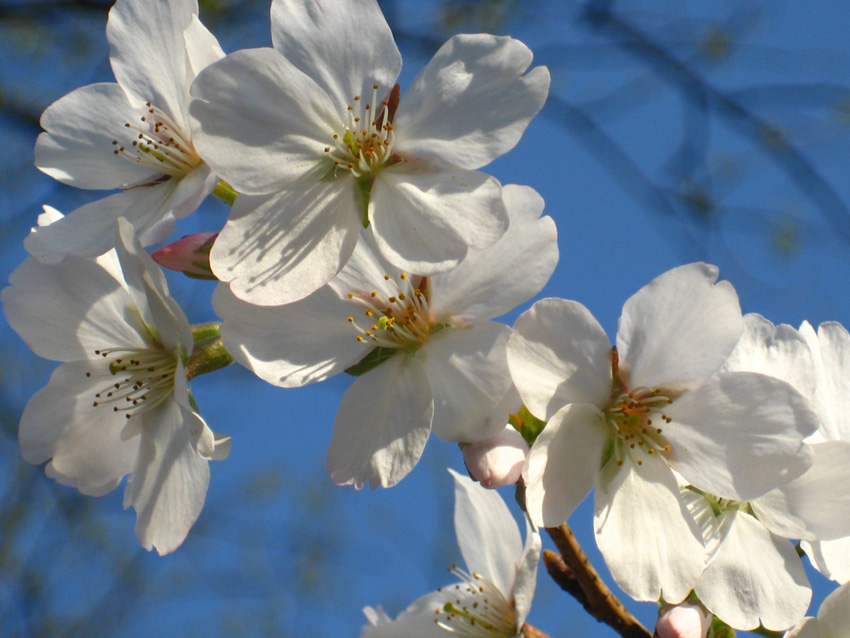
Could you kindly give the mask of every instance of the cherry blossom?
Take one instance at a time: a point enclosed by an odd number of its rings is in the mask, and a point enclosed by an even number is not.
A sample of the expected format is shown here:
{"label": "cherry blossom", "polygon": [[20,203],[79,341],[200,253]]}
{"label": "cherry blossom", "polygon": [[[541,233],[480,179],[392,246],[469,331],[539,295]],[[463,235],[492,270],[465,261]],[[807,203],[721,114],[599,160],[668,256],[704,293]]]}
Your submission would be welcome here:
{"label": "cherry blossom", "polygon": [[[838,322],[827,322],[820,324],[817,331],[805,321],[799,330],[811,348],[815,366],[816,388],[813,399],[821,419],[821,427],[809,440],[831,442],[833,446],[850,444],[850,421],[848,417],[850,406],[850,333]],[[817,570],[827,577],[840,583],[850,582],[850,532],[832,540],[813,541],[803,540],[801,545]],[[823,492],[811,506],[831,507],[831,496]],[[842,488],[847,484],[839,479],[832,484],[834,490],[847,494]]]}
{"label": "cherry blossom", "polygon": [[846,638],[850,633],[850,584],[845,584],[832,592],[823,602],[816,618],[808,617],[792,630],[785,634],[785,638]]}
{"label": "cherry blossom", "polygon": [[77,188],[121,191],[72,211],[64,220],[38,229],[25,240],[26,250],[40,259],[56,263],[69,254],[96,257],[113,247],[115,220],[121,215],[133,224],[144,246],[164,239],[174,227],[174,219],[189,215],[214,188],[218,180],[194,147],[188,120],[189,84],[204,66],[225,55],[214,37],[199,21],[197,0],[118,0],[110,11],[106,31],[110,47],[110,61],[117,83],[97,83],[75,90],[48,107],[40,120],[45,132],[40,135],[35,146],[36,166],[55,179]]}
{"label": "cherry blossom", "polygon": [[383,258],[404,270],[430,276],[450,270],[462,260],[468,249],[489,247],[505,232],[508,222],[497,179],[476,170],[513,148],[548,94],[549,72],[541,66],[526,72],[532,60],[530,49],[515,39],[482,34],[453,36],[437,53],[401,98],[396,83],[402,59],[376,0],[273,0],[271,11],[273,49],[239,50],[201,72],[193,86],[191,112],[196,122],[195,143],[214,170],[241,193],[211,254],[213,272],[240,298],[259,305],[277,305],[301,299],[327,283],[350,258],[362,229],[367,226]]}
{"label": "cherry blossom", "polygon": [[449,571],[459,578],[459,582],[439,589],[418,599],[393,621],[381,608],[365,607],[364,612],[369,622],[361,631],[361,638],[439,638],[450,634],[475,638],[519,638],[530,608],[536,585],[536,572],[542,545],[540,536],[526,520],[526,540],[523,546],[518,527],[505,503],[496,492],[484,489],[468,478],[449,470],[455,481],[455,503],[454,520],[457,539],[467,569],[453,565]]}
{"label": "cherry blossom", "polygon": [[169,294],[163,275],[141,247],[129,222],[119,217],[117,247],[96,260],[70,256],[58,265],[44,264],[30,257],[10,277],[11,285],[2,291],[3,308],[10,324],[39,356],[62,362],[45,387],[31,398],[21,418],[19,437],[23,457],[32,464],[46,463],[46,475],[87,495],[101,496],[115,489],[125,475],[130,474],[124,497],[125,508],[132,506],[137,512],[136,536],[145,549],[156,548],[161,555],[176,550],[201,512],[209,480],[208,460],[226,458],[230,445],[229,438],[214,434],[192,407],[183,362],[193,346],[191,326]]}
{"label": "cherry blossom", "polygon": [[238,361],[268,382],[283,387],[296,387],[322,380],[346,370],[359,375],[341,400],[327,459],[333,480],[339,484],[390,486],[402,479],[417,463],[431,432],[449,442],[471,442],[488,438],[504,428],[508,415],[521,405],[507,369],[505,345],[511,329],[492,320],[537,293],[550,277],[558,258],[554,222],[541,214],[544,202],[531,188],[507,185],[504,189],[505,204],[511,216],[511,228],[497,244],[480,251],[472,250],[455,270],[432,278],[405,272],[384,260],[365,231],[349,263],[333,281],[300,302],[276,307],[254,306],[240,300],[223,284],[214,294],[214,307],[224,321],[221,332],[226,347]]}
{"label": "cherry blossom", "polygon": [[535,525],[560,525],[596,485],[594,522],[597,542],[617,583],[636,600],[682,601],[702,572],[707,558],[700,532],[683,502],[675,472],[700,489],[727,499],[750,500],[802,474],[812,462],[803,452],[802,438],[816,429],[818,420],[806,400],[786,382],[763,375],[744,372],[714,373],[734,349],[742,333],[743,321],[736,293],[727,282],[716,283],[718,272],[714,266],[698,263],[675,268],[657,278],[625,302],[614,349],[590,311],[575,301],[544,299],[518,318],[507,351],[513,379],[529,411],[548,423],[531,448],[524,474],[528,512]]}

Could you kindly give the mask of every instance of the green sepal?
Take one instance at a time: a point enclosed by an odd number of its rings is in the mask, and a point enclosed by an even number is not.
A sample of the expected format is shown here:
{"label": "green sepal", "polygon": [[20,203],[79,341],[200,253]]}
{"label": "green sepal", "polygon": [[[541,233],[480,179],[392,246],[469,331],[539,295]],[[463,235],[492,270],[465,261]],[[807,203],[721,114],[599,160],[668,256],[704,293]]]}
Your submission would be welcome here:
{"label": "green sepal", "polygon": [[211,193],[231,207],[234,203],[239,194],[230,184],[223,180],[219,180],[219,181]]}
{"label": "green sepal", "polygon": [[509,423],[518,431],[529,446],[531,446],[545,426],[545,422],[537,418],[529,412],[527,408],[523,405],[517,413],[509,415]]}
{"label": "green sepal", "polygon": [[192,326],[192,333],[194,342],[202,341],[211,337],[219,335],[220,327],[220,322],[210,322],[208,323],[200,324]]}
{"label": "green sepal", "polygon": [[389,359],[397,353],[397,350],[392,348],[377,347],[373,349],[356,364],[346,369],[345,372],[352,376],[359,376],[375,368]]}
{"label": "green sepal", "polygon": [[185,363],[186,380],[190,381],[201,374],[206,374],[227,367],[235,361],[234,357],[227,351],[218,332],[218,324],[204,324],[193,328],[193,332],[198,327],[198,334],[203,334],[207,331],[212,330],[211,326],[215,326],[215,332],[204,338],[199,339],[196,337],[193,350]]}

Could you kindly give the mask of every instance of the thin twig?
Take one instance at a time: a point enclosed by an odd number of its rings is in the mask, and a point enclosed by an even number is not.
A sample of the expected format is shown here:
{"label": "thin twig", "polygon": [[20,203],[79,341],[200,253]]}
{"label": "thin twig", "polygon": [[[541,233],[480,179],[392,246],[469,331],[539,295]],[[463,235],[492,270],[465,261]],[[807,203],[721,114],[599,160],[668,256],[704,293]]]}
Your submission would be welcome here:
{"label": "thin twig", "polygon": [[651,638],[651,633],[626,609],[605,584],[591,564],[568,525],[565,523],[560,526],[546,529],[561,554],[559,562],[555,553],[550,551],[544,552],[544,562],[550,574],[561,587],[576,598],[590,615],[611,627],[624,638]]}
{"label": "thin twig", "polygon": [[530,625],[526,624],[523,627],[523,634],[524,638],[550,638],[549,635],[534,627]]}

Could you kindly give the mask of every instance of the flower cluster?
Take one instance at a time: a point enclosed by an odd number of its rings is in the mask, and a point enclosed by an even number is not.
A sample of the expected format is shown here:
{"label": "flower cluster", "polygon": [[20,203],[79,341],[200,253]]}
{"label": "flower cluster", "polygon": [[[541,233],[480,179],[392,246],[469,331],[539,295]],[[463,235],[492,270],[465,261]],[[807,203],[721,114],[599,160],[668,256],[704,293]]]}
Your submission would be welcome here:
{"label": "flower cluster", "polygon": [[[115,489],[128,474],[124,505],[136,509],[139,542],[164,554],[177,549],[200,514],[209,481],[209,460],[226,458],[231,438],[212,433],[191,395],[188,381],[236,361],[270,384],[294,389],[344,372],[356,377],[340,402],[326,458],[331,479],[340,485],[391,487],[414,469],[431,434],[460,446],[471,477],[490,489],[520,481],[519,500],[528,518],[525,547],[508,508],[498,495],[455,473],[457,539],[467,567],[450,569],[461,582],[421,598],[394,620],[379,608],[367,608],[363,637],[410,635],[522,636],[525,632],[541,549],[538,527],[559,527],[593,491],[595,539],[617,584],[635,600],[664,602],[660,634],[689,616],[692,632],[705,634],[711,616],[736,629],[787,630],[803,620],[812,595],[794,539],[819,571],[839,582],[850,581],[850,424],[850,334],[839,324],[775,326],[760,315],[743,315],[735,289],[708,263],[686,264],[662,274],[626,300],[613,344],[591,312],[578,301],[551,298],[538,301],[509,327],[496,319],[541,293],[559,259],[555,224],[533,188],[500,182],[480,169],[513,148],[548,96],[549,75],[524,44],[507,36],[457,34],[442,46],[404,92],[398,84],[402,58],[376,0],[271,0],[271,47],[225,53],[199,20],[197,1],[117,0],[106,25],[115,82],[82,87],[46,108],[36,148],[37,168],[72,187],[118,191],[66,215],[48,210],[24,242],[31,256],[13,273],[1,299],[10,324],[38,355],[62,363],[25,408],[19,425],[22,456],[58,481],[95,497]],[[171,295],[158,263],[193,277],[219,280],[211,304],[221,323],[191,326]],[[146,253],[212,192],[233,207],[224,226]],[[836,623],[837,592],[817,620],[806,621],[791,634],[803,636]]]}

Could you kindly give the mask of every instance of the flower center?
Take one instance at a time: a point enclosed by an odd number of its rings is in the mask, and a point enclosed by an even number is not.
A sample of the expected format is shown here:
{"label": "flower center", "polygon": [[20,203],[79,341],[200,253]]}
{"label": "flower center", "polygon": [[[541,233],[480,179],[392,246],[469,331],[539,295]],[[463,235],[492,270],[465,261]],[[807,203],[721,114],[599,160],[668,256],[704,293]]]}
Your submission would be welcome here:
{"label": "flower center", "polygon": [[344,125],[346,130],[342,135],[334,134],[332,145],[325,147],[324,152],[334,161],[334,176],[338,169],[348,170],[354,178],[360,178],[374,173],[392,158],[393,136],[392,120],[398,104],[399,86],[395,85],[387,100],[382,101],[379,109],[377,105],[379,84],[374,84],[371,102],[364,105],[361,96],[355,96],[353,105],[348,105]]}
{"label": "flower center", "polygon": [[86,372],[87,377],[102,377],[111,379],[109,384],[95,394],[94,407],[110,406],[114,413],[124,413],[126,419],[142,414],[154,408],[173,393],[177,359],[175,355],[164,350],[115,348],[114,349],[95,350],[95,354],[109,360],[108,370],[100,372]]}
{"label": "flower center", "polygon": [[139,165],[148,170],[172,177],[181,177],[202,163],[189,139],[168,115],[148,102],[146,112],[137,124],[125,123],[124,127],[131,130],[135,136],[129,146],[125,146],[117,140],[113,141],[114,154]]}
{"label": "flower center", "polygon": [[606,420],[613,430],[615,437],[613,452],[618,465],[622,465],[626,456],[633,459],[640,466],[643,462],[641,456],[645,454],[652,455],[659,451],[670,452],[671,446],[663,435],[663,425],[672,421],[663,411],[664,407],[673,403],[671,398],[663,394],[661,390],[642,387],[628,389],[620,378],[616,346],[612,350],[612,367],[614,386],[611,401],[605,411]]}
{"label": "flower center", "polygon": [[469,573],[454,565],[448,570],[460,578],[463,582],[448,588],[442,588],[437,591],[445,595],[446,602],[435,610],[436,615],[435,622],[438,626],[450,633],[471,638],[476,637],[480,638],[497,636],[507,638],[514,638],[516,634],[516,618],[514,606],[507,601],[502,593],[490,580],[474,572]]}
{"label": "flower center", "polygon": [[362,314],[347,317],[348,321],[355,329],[358,341],[385,348],[416,350],[432,332],[440,329],[440,325],[432,322],[430,316],[427,289],[427,277],[413,277],[414,281],[405,273],[401,273],[399,280],[395,280],[389,275],[383,275],[393,293],[386,296],[378,291],[364,292],[360,291],[347,293],[348,298],[363,310]]}

